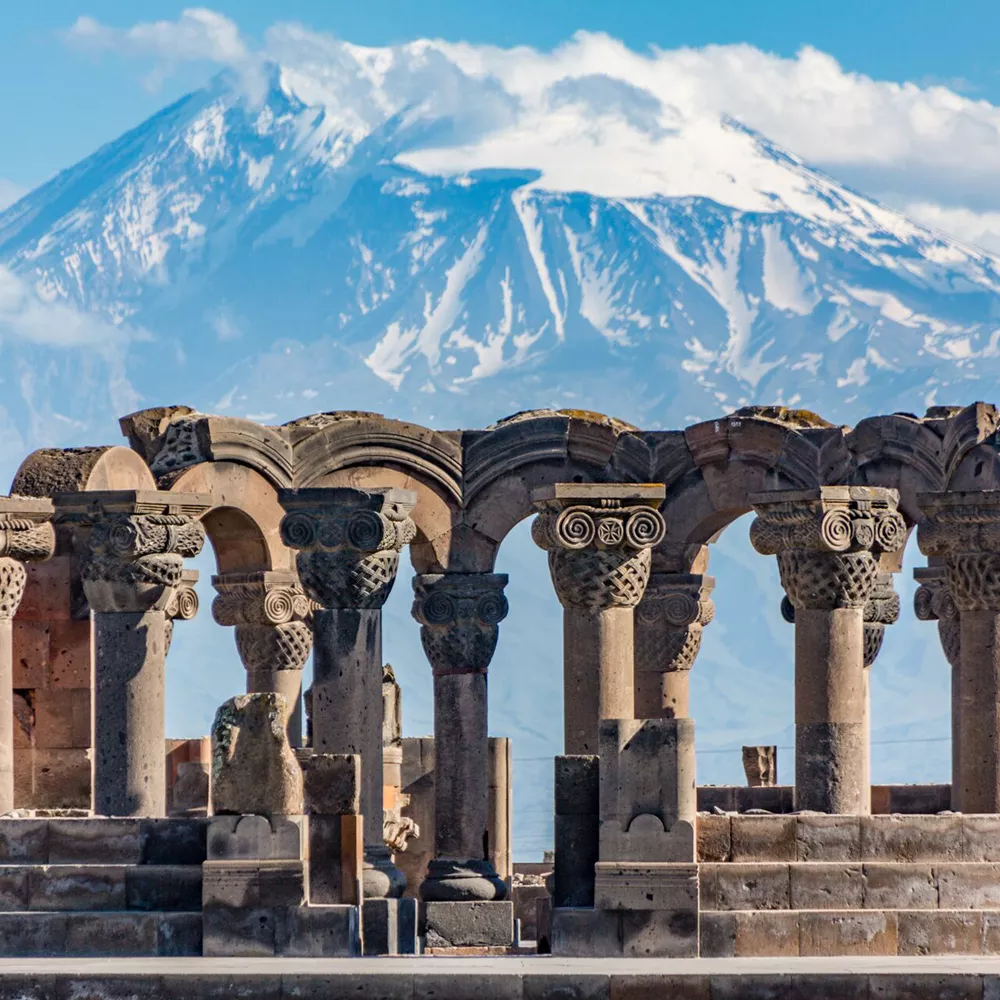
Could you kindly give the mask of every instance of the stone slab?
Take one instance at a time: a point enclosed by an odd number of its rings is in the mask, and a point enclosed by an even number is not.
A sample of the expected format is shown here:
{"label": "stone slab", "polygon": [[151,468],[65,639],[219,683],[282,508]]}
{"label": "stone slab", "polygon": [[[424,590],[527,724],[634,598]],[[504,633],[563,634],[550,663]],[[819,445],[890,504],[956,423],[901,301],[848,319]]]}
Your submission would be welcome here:
{"label": "stone slab", "polygon": [[205,818],[178,818],[171,818],[143,820],[140,828],[141,850],[141,863],[148,865],[201,865],[207,858],[207,837],[210,820]]}
{"label": "stone slab", "polygon": [[792,816],[778,816],[736,815],[731,818],[732,844],[732,862],[791,862],[797,859],[796,834],[796,818]]}
{"label": "stone slab", "polygon": [[47,861],[51,864],[139,864],[142,858],[141,839],[141,824],[139,820],[100,818],[50,819],[48,823],[48,852]]}
{"label": "stone slab", "polygon": [[763,910],[786,909],[790,908],[790,878],[788,865],[745,864],[732,864],[711,866],[714,884],[714,893],[708,898],[702,897],[705,908],[723,910]]}
{"label": "stone slab", "polygon": [[227,815],[213,817],[209,822],[206,838],[206,852],[208,861],[235,860],[299,860],[304,857],[305,833],[306,820],[302,817],[275,816],[271,818],[253,815]]}
{"label": "stone slab", "polygon": [[202,905],[202,869],[200,865],[143,865],[125,870],[126,906],[135,910],[200,912]]}
{"label": "stone slab", "polygon": [[933,867],[929,865],[887,863],[883,864],[865,864],[864,909],[936,909],[938,905],[938,891]]}
{"label": "stone slab", "polygon": [[696,823],[696,839],[698,860],[702,863],[727,862],[731,860],[731,818],[727,816],[706,816],[698,815]]}
{"label": "stone slab", "polygon": [[806,862],[834,862],[857,861],[861,859],[861,818],[857,816],[798,816],[796,823],[796,860]]}
{"label": "stone slab", "polygon": [[395,956],[405,954],[416,954],[418,950],[418,901],[413,898],[397,899],[367,899],[362,903],[360,915],[361,931],[361,947],[364,955]]}
{"label": "stone slab", "polygon": [[955,862],[963,860],[964,848],[963,817],[959,815],[947,816],[917,816],[889,815],[861,817],[861,851],[863,861],[914,862]]}
{"label": "stone slab", "polygon": [[841,863],[796,863],[789,866],[790,878],[790,905],[792,909],[805,910],[832,909],[836,910],[862,909],[864,901],[865,882],[863,866],[859,864]]}
{"label": "stone slab", "polygon": [[77,866],[61,865],[30,869],[28,908],[34,910],[67,911],[96,910],[125,910],[126,904],[125,867],[110,865]]}
{"label": "stone slab", "polygon": [[329,958],[359,955],[361,951],[358,911],[358,907],[347,905],[313,906],[291,908],[287,910],[276,937],[276,950],[278,954],[287,957]]}
{"label": "stone slab", "polygon": [[202,867],[202,906],[242,908],[301,906],[306,903],[306,879],[304,862],[298,861],[207,861]]}
{"label": "stone slab", "polygon": [[426,902],[421,907],[419,932],[426,946],[437,947],[482,945],[510,947],[514,941],[513,903],[509,901],[477,902]]}
{"label": "stone slab", "polygon": [[799,913],[799,939],[800,954],[804,956],[822,956],[826,955],[847,956],[864,955],[868,956],[893,955],[897,954],[898,938],[897,914],[891,911],[834,911],[822,912],[813,911]]}
{"label": "stone slab", "polygon": [[898,939],[897,953],[901,955],[966,954],[979,955],[983,950],[983,922],[981,913],[938,910],[934,911],[910,911],[897,913]]}
{"label": "stone slab", "polygon": [[596,909],[678,911],[698,910],[698,866],[685,864],[622,862],[598,862],[595,868],[595,905]]}

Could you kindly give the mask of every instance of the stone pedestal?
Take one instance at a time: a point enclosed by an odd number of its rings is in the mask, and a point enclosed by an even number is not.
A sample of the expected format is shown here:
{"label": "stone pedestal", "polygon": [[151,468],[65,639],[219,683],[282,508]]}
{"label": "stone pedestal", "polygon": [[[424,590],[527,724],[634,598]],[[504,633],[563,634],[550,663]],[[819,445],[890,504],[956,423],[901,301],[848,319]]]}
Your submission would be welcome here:
{"label": "stone pedestal", "polygon": [[447,902],[502,900],[507,888],[490,863],[489,826],[489,753],[487,719],[487,668],[497,643],[499,625],[509,610],[502,592],[508,577],[495,574],[436,574],[417,577],[414,581],[415,598],[412,615],[421,623],[421,641],[433,669],[435,708],[435,854],[419,892],[423,900]]}
{"label": "stone pedestal", "polygon": [[48,501],[17,497],[0,497],[0,814],[9,813],[14,807],[13,619],[24,592],[27,574],[24,563],[48,559],[54,552],[55,536],[51,524],[52,506]]}
{"label": "stone pedestal", "polygon": [[569,755],[555,757],[555,811],[554,820],[555,852],[552,906],[557,907],[579,907],[594,906],[594,872],[599,856],[600,801],[599,780],[599,759],[597,755]]}
{"label": "stone pedestal", "polygon": [[833,813],[869,814],[867,689],[865,671],[864,615],[878,576],[878,555],[898,550],[905,543],[906,525],[896,510],[897,492],[873,487],[841,486],[809,490],[760,493],[750,497],[758,516],[751,529],[751,541],[758,552],[777,555],[782,584],[795,615],[796,808]]}
{"label": "stone pedestal", "polygon": [[205,540],[204,530],[197,519],[212,505],[210,497],[157,491],[118,491],[59,494],[54,498],[56,522],[74,526],[74,543],[83,555],[82,577],[85,594],[93,613],[95,667],[94,720],[94,809],[98,814],[118,816],[165,816],[164,666],[169,637],[166,612],[182,582],[183,560],[199,554]]}
{"label": "stone pedestal", "polygon": [[957,703],[958,725],[952,739],[959,744],[952,790],[952,808],[967,813],[992,813],[1000,811],[1000,725],[996,706],[1000,703],[1000,490],[918,495],[918,502],[926,517],[917,530],[921,552],[944,563],[949,595],[958,613],[959,631],[958,675],[953,700]]}
{"label": "stone pedestal", "polygon": [[406,883],[383,840],[383,810],[381,609],[395,580],[400,551],[414,538],[416,529],[409,515],[417,499],[412,491],[393,489],[320,488],[282,491],[279,498],[287,513],[281,524],[282,540],[297,552],[298,575],[307,596],[320,608],[314,612],[314,677],[311,700],[312,747],[318,753],[359,754],[363,763],[361,806],[365,827],[365,863],[362,886],[365,898],[400,896]]}
{"label": "stone pedestal", "polygon": [[294,747],[302,746],[302,670],[312,648],[313,639],[308,620],[311,613],[310,603],[299,585],[297,575],[291,572],[262,571],[251,573],[235,573],[213,576],[212,582],[218,594],[212,605],[213,617],[218,624],[235,627],[236,646],[247,673],[247,692],[274,692],[282,695],[288,708],[287,730],[290,744]]}
{"label": "stone pedestal", "polygon": [[714,605],[710,597],[715,585],[714,577],[697,574],[662,573],[654,572],[650,577],[643,597],[634,611],[635,659],[634,718],[689,718],[689,694],[690,672],[700,649],[703,628],[714,619]]}
{"label": "stone pedestal", "polygon": [[509,901],[459,901],[449,902],[435,901],[422,903],[420,925],[420,934],[423,939],[425,949],[445,949],[475,947],[511,947],[514,940],[513,904]]}
{"label": "stone pedestal", "polygon": [[595,754],[599,721],[604,718],[630,718],[634,710],[634,639],[632,610],[642,598],[650,571],[650,549],[661,541],[666,529],[658,508],[666,492],[660,484],[587,484],[561,483],[534,491],[531,499],[541,512],[532,525],[533,539],[546,551],[555,589],[564,609],[564,705],[565,751],[569,754]]}

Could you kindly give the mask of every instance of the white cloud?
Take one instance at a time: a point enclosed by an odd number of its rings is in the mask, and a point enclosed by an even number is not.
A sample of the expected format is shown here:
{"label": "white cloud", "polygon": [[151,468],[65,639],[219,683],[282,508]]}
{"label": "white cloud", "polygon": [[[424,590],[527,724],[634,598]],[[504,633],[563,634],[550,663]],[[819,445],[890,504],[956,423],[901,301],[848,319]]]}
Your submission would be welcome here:
{"label": "white cloud", "polygon": [[0,177],[0,211],[12,204],[27,192],[27,189],[11,181]]}
{"label": "white cloud", "polygon": [[1000,212],[994,211],[978,212],[967,208],[957,207],[948,207],[926,202],[912,202],[899,206],[907,215],[929,227],[951,235],[962,241],[996,253],[1000,253]]}

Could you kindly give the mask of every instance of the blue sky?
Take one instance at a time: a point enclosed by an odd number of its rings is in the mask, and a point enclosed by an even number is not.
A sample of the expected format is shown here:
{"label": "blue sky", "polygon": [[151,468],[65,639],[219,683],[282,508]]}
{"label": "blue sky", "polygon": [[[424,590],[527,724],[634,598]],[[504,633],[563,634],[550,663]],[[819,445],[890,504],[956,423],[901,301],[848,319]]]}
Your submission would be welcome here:
{"label": "blue sky", "polygon": [[[789,58],[807,44],[832,55],[845,70],[892,81],[941,82],[969,97],[1000,103],[1000,73],[995,50],[1000,7],[986,0],[944,3],[939,0],[840,0],[836,3],[796,0],[701,0],[695,3],[672,0],[506,0],[496,3],[470,3],[466,0],[289,0],[224,2],[211,3],[212,9],[235,20],[250,42],[258,41],[276,20],[295,20],[360,44],[381,46],[426,36],[505,46],[522,44],[548,49],[580,30],[607,32],[635,49],[744,43]],[[156,88],[142,82],[147,73],[140,60],[126,53],[86,54],[67,44],[64,33],[82,15],[121,29],[137,20],[177,19],[187,4],[146,0],[140,5],[117,0],[47,0],[42,4],[4,3],[0,15],[0,145],[0,177],[28,189],[133,126],[172,99],[202,82],[215,67],[197,62],[173,65]]]}

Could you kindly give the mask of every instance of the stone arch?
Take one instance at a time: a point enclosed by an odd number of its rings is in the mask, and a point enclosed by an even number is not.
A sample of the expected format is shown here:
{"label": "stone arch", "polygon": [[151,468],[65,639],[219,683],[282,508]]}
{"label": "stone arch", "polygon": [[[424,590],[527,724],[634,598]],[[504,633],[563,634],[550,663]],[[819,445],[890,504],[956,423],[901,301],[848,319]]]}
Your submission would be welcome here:
{"label": "stone arch", "polygon": [[415,491],[419,499],[411,516],[417,528],[417,536],[408,549],[416,572],[425,573],[462,569],[469,556],[464,545],[458,544],[455,532],[461,518],[462,490],[462,432],[438,432],[410,423],[387,419],[377,414],[346,411],[317,414],[294,421],[283,428],[291,443],[295,470],[294,481],[297,488],[329,486],[374,487],[399,487]]}
{"label": "stone arch", "polygon": [[650,482],[652,468],[650,447],[642,434],[631,425],[606,415],[578,410],[535,410],[513,415],[485,430],[464,434],[464,514],[462,526],[468,540],[474,538],[484,563],[475,570],[490,571],[499,545],[515,525],[536,512],[530,496],[536,488],[558,482]]}

